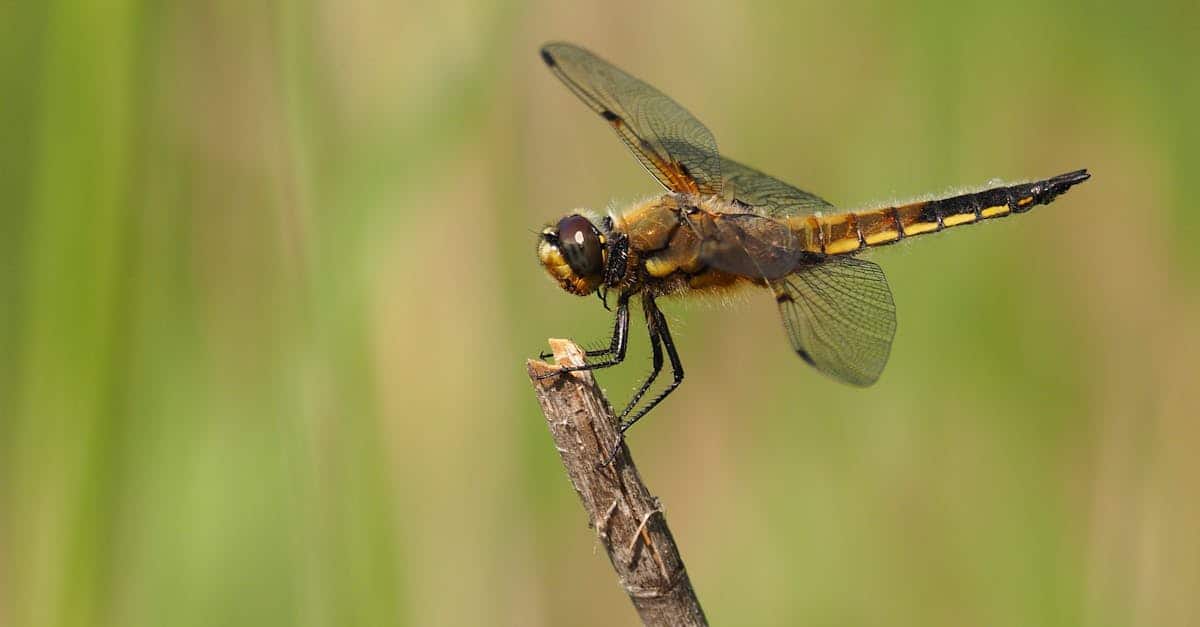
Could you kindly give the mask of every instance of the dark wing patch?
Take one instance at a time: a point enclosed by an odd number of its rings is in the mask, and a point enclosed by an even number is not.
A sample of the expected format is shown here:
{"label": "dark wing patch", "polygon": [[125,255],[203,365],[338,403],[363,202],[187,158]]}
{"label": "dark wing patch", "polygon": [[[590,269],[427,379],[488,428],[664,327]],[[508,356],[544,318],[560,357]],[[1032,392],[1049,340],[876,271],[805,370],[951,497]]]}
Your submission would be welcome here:
{"label": "dark wing patch", "polygon": [[721,164],[715,139],[708,129],[680,105],[653,87],[628,74],[586,50],[567,43],[552,43],[542,47],[541,56],[552,72],[582,100],[605,119],[647,170],[669,190],[680,193],[719,195],[722,189]]}
{"label": "dark wing patch", "polygon": [[776,280],[786,276],[796,269],[803,254],[799,241],[786,223],[775,219],[749,213],[741,214],[711,214],[702,212],[691,216],[685,216],[690,226],[698,233],[700,240],[699,257],[704,264],[718,270],[754,279]]}
{"label": "dark wing patch", "polygon": [[728,200],[736,200],[750,206],[755,212],[765,216],[779,218],[800,215],[808,215],[817,212],[831,212],[836,210],[833,205],[811,193],[801,190],[775,178],[728,158],[721,158],[721,173],[724,178],[723,193]]}
{"label": "dark wing patch", "polygon": [[822,262],[802,268],[784,279],[772,282],[785,329],[793,347],[801,358],[832,378],[858,386],[869,386],[878,379],[887,361],[896,327],[895,308],[891,292],[881,267],[871,262],[850,257],[831,257]]}

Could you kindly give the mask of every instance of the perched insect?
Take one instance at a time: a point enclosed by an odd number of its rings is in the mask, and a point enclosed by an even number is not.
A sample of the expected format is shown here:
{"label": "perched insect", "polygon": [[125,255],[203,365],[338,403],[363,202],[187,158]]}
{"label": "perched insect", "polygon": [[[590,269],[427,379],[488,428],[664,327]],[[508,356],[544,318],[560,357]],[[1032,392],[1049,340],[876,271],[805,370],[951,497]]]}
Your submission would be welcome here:
{"label": "perched insect", "polygon": [[[864,250],[951,227],[1024,212],[1050,201],[1091,176],[1083,169],[1039,181],[998,187],[955,196],[860,211],[840,212],[825,200],[720,155],[712,133],[674,100],[580,47],[557,42],[541,48],[542,60],[567,87],[603,118],[668,193],[595,222],[575,213],[541,231],[536,251],[543,266],[565,291],[582,296],[596,292],[607,308],[608,291],[617,293],[614,330],[608,348],[586,352],[591,361],[581,367],[562,367],[551,374],[608,367],[623,362],[627,349],[630,299],[640,296],[652,349],[652,371],[620,414],[622,434],[681,384],[684,372],[665,318],[655,300],[660,297],[716,292],[753,286],[769,289],[777,302],[791,346],[803,360],[834,379],[862,387],[875,383],[885,365],[896,327],[894,302],[881,267],[853,256]],[[672,370],[672,382],[634,411],[662,369],[664,348]]]}

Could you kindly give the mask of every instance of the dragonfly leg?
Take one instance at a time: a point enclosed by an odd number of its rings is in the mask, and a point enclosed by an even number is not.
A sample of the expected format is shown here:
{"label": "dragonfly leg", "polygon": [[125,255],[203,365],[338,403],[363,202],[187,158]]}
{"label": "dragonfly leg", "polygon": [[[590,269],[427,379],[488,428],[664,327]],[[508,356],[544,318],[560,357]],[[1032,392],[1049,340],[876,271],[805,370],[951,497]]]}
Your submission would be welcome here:
{"label": "dragonfly leg", "polygon": [[[628,339],[629,325],[629,294],[622,294],[618,301],[613,333],[608,348],[598,350],[586,351],[584,356],[593,357],[607,357],[601,360],[576,366],[563,366],[539,376],[538,379],[545,379],[569,372],[598,369],[613,366],[622,362],[625,357]],[[552,356],[543,353],[542,359]]]}
{"label": "dragonfly leg", "polygon": [[[652,296],[643,296],[643,306],[645,310],[652,351],[653,366],[650,374],[639,388],[620,415],[619,434],[603,466],[610,465],[621,449],[625,432],[670,394],[683,380],[684,372],[668,328],[665,317],[654,302]],[[630,418],[626,418],[654,381],[663,368],[663,347],[665,347],[672,369],[672,382]]]}
{"label": "dragonfly leg", "polygon": [[[648,312],[648,324],[652,325],[652,341],[655,345],[656,368],[651,381],[661,367],[661,357],[657,349],[657,341],[661,340],[671,364],[672,374],[672,381],[660,392],[630,418],[623,420],[620,425],[620,430],[623,434],[678,387],[684,378],[684,371],[668,327],[665,317],[651,298],[643,298],[643,303]],[[648,384],[638,393],[639,397]]]}
{"label": "dragonfly leg", "polygon": [[652,370],[632,397],[618,417],[619,422],[623,425],[626,418],[653,383],[662,370],[663,358],[662,343],[657,321],[654,316],[655,306],[646,302],[647,296],[643,300],[646,317],[647,328],[652,350]]}

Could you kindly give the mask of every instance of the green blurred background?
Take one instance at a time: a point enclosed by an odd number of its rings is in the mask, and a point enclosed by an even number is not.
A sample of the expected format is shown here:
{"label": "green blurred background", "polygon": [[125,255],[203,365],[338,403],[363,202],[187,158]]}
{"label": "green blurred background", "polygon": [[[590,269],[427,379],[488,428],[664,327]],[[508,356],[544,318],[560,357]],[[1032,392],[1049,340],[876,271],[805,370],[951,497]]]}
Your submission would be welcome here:
{"label": "green blurred background", "polygon": [[[552,336],[603,339],[610,321],[596,302],[562,294],[535,263],[533,230],[574,207],[604,208],[657,190],[612,134],[541,66],[536,46],[551,38],[579,42],[671,94],[706,122],[726,153],[850,208],[1002,178],[1039,178],[1087,166],[1095,177],[1049,208],[871,253],[889,273],[901,321],[890,364],[878,386],[854,390],[818,376],[789,351],[770,298],[754,294],[736,308],[666,302],[689,380],[631,436],[630,447],[668,516],[709,619],[723,625],[1200,625],[1200,403],[1189,392],[1200,380],[1200,306],[1194,180],[1200,165],[1200,6],[1190,0],[1102,7],[1079,3],[733,4],[405,2],[70,2],[0,2],[0,625],[611,625],[636,621],[562,473],[522,366]],[[647,365],[646,339],[638,330],[627,366],[599,376],[615,401],[624,401]]]}

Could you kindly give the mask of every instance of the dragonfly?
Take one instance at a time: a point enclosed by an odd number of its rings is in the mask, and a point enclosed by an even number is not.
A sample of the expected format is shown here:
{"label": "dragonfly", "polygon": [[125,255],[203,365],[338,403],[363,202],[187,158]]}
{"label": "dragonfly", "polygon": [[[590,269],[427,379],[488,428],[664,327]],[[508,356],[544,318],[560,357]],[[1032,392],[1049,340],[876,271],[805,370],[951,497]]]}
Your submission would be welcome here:
{"label": "dragonfly", "polygon": [[[669,96],[582,48],[568,43],[549,43],[540,49],[541,59],[557,78],[604,121],[667,192],[598,218],[573,212],[538,233],[537,252],[541,265],[563,290],[578,296],[597,295],[607,309],[609,293],[615,294],[615,320],[608,346],[586,351],[584,365],[560,366],[542,377],[615,366],[625,359],[630,327],[630,303],[635,297],[641,302],[652,353],[652,369],[618,416],[620,436],[680,386],[685,372],[658,299],[687,296],[720,296],[734,290],[759,288],[774,295],[791,348],[802,360],[833,379],[859,387],[875,384],[889,357],[897,323],[895,305],[883,270],[876,263],[856,257],[862,251],[955,227],[1026,212],[1050,201],[1091,177],[1086,168],[1037,181],[995,186],[965,193],[863,210],[841,211],[822,198],[719,154],[713,133]],[[671,369],[671,381],[650,398],[645,395],[664,368],[664,350]]]}

